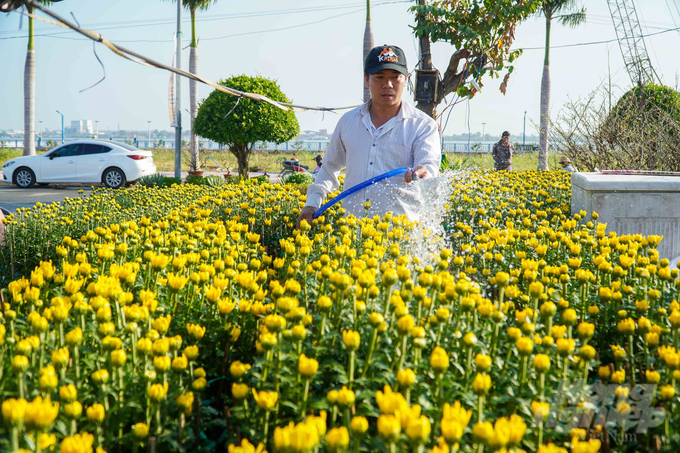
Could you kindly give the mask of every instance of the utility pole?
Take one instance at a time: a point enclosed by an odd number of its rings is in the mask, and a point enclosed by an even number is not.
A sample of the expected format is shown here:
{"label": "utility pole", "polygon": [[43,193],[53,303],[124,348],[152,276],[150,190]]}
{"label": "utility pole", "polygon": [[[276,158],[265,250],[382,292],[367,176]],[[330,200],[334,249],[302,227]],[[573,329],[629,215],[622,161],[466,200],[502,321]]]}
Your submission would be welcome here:
{"label": "utility pole", "polygon": [[39,127],[40,129],[39,133],[41,141],[42,141],[42,122],[44,121],[39,121]]}
{"label": "utility pole", "polygon": [[149,120],[147,121],[148,125],[148,142],[147,146],[150,148],[151,147],[150,142],[151,142],[150,139],[150,125],[151,121]]}
{"label": "utility pole", "polygon": [[484,122],[482,123],[483,127],[483,131],[481,140],[482,148],[483,150],[483,143],[485,139],[485,125],[486,123]]}
{"label": "utility pole", "polygon": [[95,120],[95,138],[99,139],[98,138],[98,120]]}
{"label": "utility pole", "polygon": [[[181,179],[181,138],[182,134],[181,117],[181,86],[182,76],[176,75],[175,85],[176,103],[176,116],[175,151],[175,178]],[[177,0],[177,25],[176,48],[176,68],[181,69],[181,61],[182,35],[181,26],[182,6],[183,0]]]}
{"label": "utility pole", "polygon": [[[370,6],[370,0],[366,0],[366,23],[364,35],[363,48],[363,56],[362,67],[374,44],[374,43],[371,25]],[[363,101],[366,102],[371,99],[370,93],[370,89],[366,87],[362,79],[363,91]]]}
{"label": "utility pole", "polygon": [[522,150],[524,153],[525,149],[525,138],[526,120],[526,115],[527,111],[525,111],[524,113],[524,117],[523,134],[523,141]]}

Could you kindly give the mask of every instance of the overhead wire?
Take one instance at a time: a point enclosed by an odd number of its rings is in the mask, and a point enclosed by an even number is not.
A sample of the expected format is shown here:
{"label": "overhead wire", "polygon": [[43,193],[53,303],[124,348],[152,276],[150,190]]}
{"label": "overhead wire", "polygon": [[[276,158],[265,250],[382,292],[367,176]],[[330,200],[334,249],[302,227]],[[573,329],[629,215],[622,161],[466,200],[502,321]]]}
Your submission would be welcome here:
{"label": "overhead wire", "polygon": [[[556,46],[550,46],[550,49],[564,48],[585,46],[603,44],[613,43],[618,41],[618,39],[614,38],[613,39],[597,41],[586,42],[569,44]],[[680,27],[676,27],[663,30],[658,32],[645,34],[635,37],[638,38],[644,38],[658,35],[680,30]],[[544,46],[539,47],[519,47],[512,50],[545,50]]]}
{"label": "overhead wire", "polygon": [[[669,3],[669,0],[665,0],[665,2],[671,16],[671,18],[675,26],[677,27],[678,25],[675,19],[675,15]],[[680,8],[678,8],[678,5],[675,0],[672,0],[677,12],[680,18]],[[680,29],[678,32],[679,36],[680,34]]]}
{"label": "overhead wire", "polygon": [[259,94],[240,91],[217,84],[209,80],[204,78],[180,69],[171,67],[153,60],[143,55],[111,42],[100,34],[92,31],[83,29],[72,23],[33,0],[24,0],[26,4],[31,6],[36,10],[41,11],[57,21],[51,20],[38,16],[34,13],[28,13],[29,17],[59,26],[65,28],[69,28],[95,41],[103,44],[116,54],[126,59],[145,66],[163,69],[193,80],[201,82],[227,94],[239,97],[245,97],[255,101],[266,102],[274,106],[289,111],[297,109],[304,111],[306,110],[329,111],[342,110],[359,107],[355,106],[328,108],[326,107],[313,107],[275,101],[265,96]]}
{"label": "overhead wire", "polygon": [[[361,3],[352,3],[354,4],[332,5],[324,7],[302,8],[285,10],[243,13],[237,13],[229,15],[215,15],[203,18],[199,17],[195,19],[198,22],[203,22],[262,17],[277,15],[294,14],[325,11],[329,11],[353,8],[361,8],[348,14],[352,14],[361,11],[365,11],[365,4]],[[106,30],[114,30],[130,28],[149,27],[161,25],[171,25],[176,23],[176,19],[151,19],[147,20],[138,20],[118,22],[111,22],[87,25],[90,28],[96,28],[101,31]],[[9,31],[0,31],[0,39],[19,39],[25,37],[25,33],[18,34],[20,32],[13,30]],[[55,37],[71,33],[71,31],[59,31],[47,33],[39,33],[43,30],[47,30],[47,28],[39,28],[34,35],[34,37]],[[376,3],[371,6],[376,7],[385,5],[403,3],[408,3],[410,0],[389,0]],[[173,40],[163,39],[165,40],[116,40],[119,42],[168,42]],[[221,39],[238,35],[228,35],[224,37],[204,38],[204,40]],[[1,37],[6,34],[17,34],[17,36]],[[345,14],[341,14],[324,19],[326,20],[344,15]],[[307,24],[302,24],[299,26],[303,26],[319,22],[311,22]],[[77,40],[83,40],[81,37]],[[113,24],[108,26],[105,24]],[[186,20],[183,22],[190,22]]]}
{"label": "overhead wire", "polygon": [[[649,29],[646,23],[643,12],[643,9],[636,6],[635,8],[640,11],[640,28],[642,31],[642,26],[644,26],[648,33]],[[656,54],[655,49],[651,41],[650,40],[649,45],[650,47],[654,56],[655,61],[656,59],[657,68],[661,68],[661,65],[659,60]],[[660,80],[660,78],[657,73],[656,77]],[[643,43],[643,46],[646,47],[646,43]],[[652,72],[655,73],[654,69],[652,67]],[[635,3],[632,4],[635,6]]]}

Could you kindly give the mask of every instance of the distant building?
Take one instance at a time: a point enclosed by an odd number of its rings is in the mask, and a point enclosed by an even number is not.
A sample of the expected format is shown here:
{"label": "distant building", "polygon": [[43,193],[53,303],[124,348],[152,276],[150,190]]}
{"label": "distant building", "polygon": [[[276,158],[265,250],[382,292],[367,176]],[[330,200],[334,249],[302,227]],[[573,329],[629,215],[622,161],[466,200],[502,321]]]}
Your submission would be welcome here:
{"label": "distant building", "polygon": [[75,135],[91,135],[94,133],[93,120],[72,120],[71,123],[71,129]]}
{"label": "distant building", "polygon": [[327,129],[320,129],[318,133],[318,135],[323,136],[327,136],[328,134],[328,133]]}

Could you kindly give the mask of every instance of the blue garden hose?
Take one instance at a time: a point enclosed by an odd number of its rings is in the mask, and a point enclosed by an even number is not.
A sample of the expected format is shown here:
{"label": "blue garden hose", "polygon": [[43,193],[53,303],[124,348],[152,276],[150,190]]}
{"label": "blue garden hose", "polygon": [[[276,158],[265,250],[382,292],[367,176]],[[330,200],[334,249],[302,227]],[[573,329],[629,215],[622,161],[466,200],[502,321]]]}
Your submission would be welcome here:
{"label": "blue garden hose", "polygon": [[382,180],[398,175],[406,173],[409,169],[408,167],[402,167],[372,178],[354,186],[344,191],[321,206],[314,214],[312,218],[315,219],[322,215],[325,211],[338,202],[348,196],[356,192],[372,185]]}

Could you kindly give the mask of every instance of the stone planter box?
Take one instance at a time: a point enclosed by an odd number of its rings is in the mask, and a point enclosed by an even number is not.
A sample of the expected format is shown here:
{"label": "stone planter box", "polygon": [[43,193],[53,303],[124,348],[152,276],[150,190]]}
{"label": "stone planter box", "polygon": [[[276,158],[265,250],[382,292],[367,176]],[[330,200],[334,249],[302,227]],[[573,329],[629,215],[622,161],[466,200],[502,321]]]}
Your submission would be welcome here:
{"label": "stone planter box", "polygon": [[599,214],[599,222],[608,224],[607,231],[614,231],[619,235],[635,234],[650,235],[662,235],[663,239],[658,248],[660,257],[677,261],[680,256],[680,177],[635,175],[604,175],[600,173],[573,173],[571,177],[572,189],[572,201],[571,206],[572,214],[584,209],[589,215],[594,211]]}

